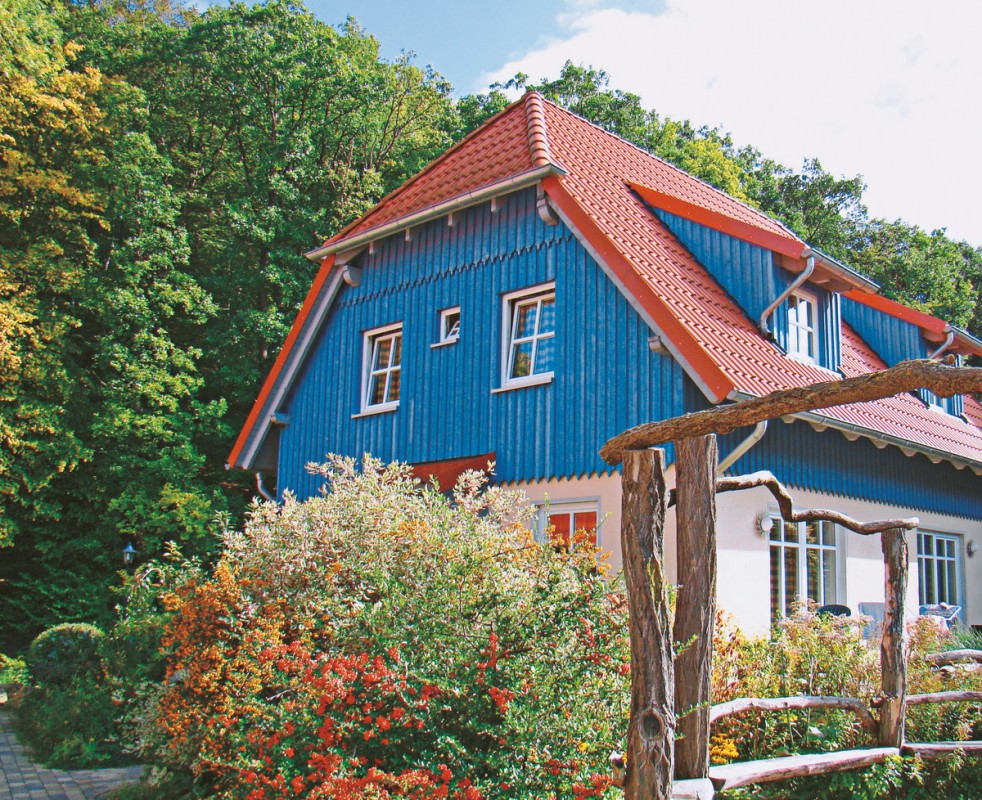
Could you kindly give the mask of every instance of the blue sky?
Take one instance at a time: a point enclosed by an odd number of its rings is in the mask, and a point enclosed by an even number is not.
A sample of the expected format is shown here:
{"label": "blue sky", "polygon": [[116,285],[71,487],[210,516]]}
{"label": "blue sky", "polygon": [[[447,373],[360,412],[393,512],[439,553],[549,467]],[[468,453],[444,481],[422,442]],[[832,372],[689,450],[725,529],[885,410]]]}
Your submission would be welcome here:
{"label": "blue sky", "polygon": [[451,81],[458,94],[485,90],[490,82],[507,80],[520,70],[535,79],[556,76],[565,59],[607,70],[613,87],[640,94],[644,105],[666,116],[725,128],[738,144],[754,145],[766,155],[798,169],[805,157],[817,157],[833,175],[863,175],[868,185],[866,201],[873,216],[904,219],[928,230],[945,227],[951,235],[982,246],[982,155],[982,113],[978,85],[982,77],[982,49],[976,40],[982,27],[982,0],[823,0],[819,3],[801,0],[501,0],[477,3],[466,0],[307,0],[313,13],[336,25],[351,14],[380,40],[384,57],[394,58],[403,50],[414,50],[420,64],[431,64]]}

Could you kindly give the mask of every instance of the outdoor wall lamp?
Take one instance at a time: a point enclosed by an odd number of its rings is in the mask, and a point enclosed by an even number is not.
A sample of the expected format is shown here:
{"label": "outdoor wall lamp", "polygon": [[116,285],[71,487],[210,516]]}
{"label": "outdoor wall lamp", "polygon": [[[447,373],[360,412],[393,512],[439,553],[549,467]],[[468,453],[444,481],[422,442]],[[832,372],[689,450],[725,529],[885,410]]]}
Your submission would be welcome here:
{"label": "outdoor wall lamp", "polygon": [[966,545],[966,552],[969,557],[973,557],[977,550],[977,546],[974,540],[969,540]]}

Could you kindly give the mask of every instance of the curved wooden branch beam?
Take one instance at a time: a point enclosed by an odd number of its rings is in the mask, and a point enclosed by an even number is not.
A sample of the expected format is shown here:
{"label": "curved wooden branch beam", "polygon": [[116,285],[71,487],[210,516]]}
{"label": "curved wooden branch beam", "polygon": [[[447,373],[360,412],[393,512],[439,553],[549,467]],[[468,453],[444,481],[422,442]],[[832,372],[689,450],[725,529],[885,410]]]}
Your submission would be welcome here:
{"label": "curved wooden branch beam", "polygon": [[765,396],[657,422],[639,425],[612,438],[601,448],[600,455],[608,464],[615,465],[621,462],[625,450],[646,448],[710,433],[722,434],[746,426],[787,415],[848,404],[866,402],[927,387],[940,397],[982,392],[982,368],[949,366],[945,363],[925,359],[905,361],[889,369],[842,380],[825,382],[772,393]]}
{"label": "curved wooden branch beam", "polygon": [[818,708],[846,710],[856,714],[863,728],[873,734],[877,729],[877,724],[871,713],[863,702],[856,698],[825,696],[798,696],[779,698],[741,698],[712,706],[709,715],[711,723],[725,717],[745,713],[749,711],[779,711],[793,709]]}
{"label": "curved wooden branch beam", "polygon": [[946,692],[939,692],[911,695],[907,695],[906,702],[907,706],[915,705],[941,703],[950,702],[966,702],[977,703],[982,702],[982,692],[976,691],[950,691]]}
{"label": "curved wooden branch beam", "polygon": [[782,519],[789,522],[830,521],[862,535],[870,535],[897,528],[909,531],[919,526],[919,518],[913,518],[884,520],[862,523],[836,511],[821,509],[814,509],[803,511],[795,511],[792,496],[770,471],[759,471],[748,475],[717,478],[717,492],[726,492],[761,487],[767,488],[775,498],[779,506]]}
{"label": "curved wooden branch beam", "polygon": [[982,650],[962,649],[964,650],[955,650],[932,654],[924,655],[925,660],[938,666],[951,665],[966,661],[973,662],[982,663]]}

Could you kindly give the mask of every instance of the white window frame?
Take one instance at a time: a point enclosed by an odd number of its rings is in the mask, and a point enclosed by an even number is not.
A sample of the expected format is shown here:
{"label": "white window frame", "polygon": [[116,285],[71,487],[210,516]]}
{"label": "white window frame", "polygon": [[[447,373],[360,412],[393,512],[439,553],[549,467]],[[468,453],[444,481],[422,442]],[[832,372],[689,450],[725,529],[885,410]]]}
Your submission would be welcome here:
{"label": "white window frame", "polygon": [[[401,398],[401,381],[403,340],[403,324],[400,322],[365,331],[363,335],[363,346],[361,400],[361,414],[380,413],[397,409]],[[373,376],[385,374],[386,384],[385,397],[389,397],[389,389],[392,373],[399,372],[400,382],[399,396],[394,399],[372,404],[369,395]],[[383,369],[373,370],[377,342],[387,339],[400,340],[400,360],[398,364],[392,364],[392,355],[394,348],[390,351],[390,361]]]}
{"label": "white window frame", "polygon": [[[503,295],[502,299],[501,382],[502,389],[510,389],[552,382],[555,372],[534,372],[535,358],[539,341],[549,338],[555,338],[555,330],[545,334],[539,334],[539,325],[541,318],[541,301],[551,299],[555,306],[555,282],[530,287]],[[532,336],[520,339],[519,343],[533,342],[532,370],[529,375],[515,378],[510,377],[513,365],[512,360],[515,351],[514,342],[514,330],[517,320],[516,310],[534,299],[539,302],[539,309],[536,314],[535,331]]]}
{"label": "white window frame", "polygon": [[[943,602],[964,607],[964,563],[962,555],[964,548],[962,535],[932,530],[919,530],[917,532],[917,543],[918,595],[919,605],[935,605]],[[945,564],[954,564],[955,577],[953,588],[946,574],[943,582],[949,591],[942,595],[938,569],[939,562]],[[928,596],[927,569],[932,569],[935,577],[932,596]],[[943,542],[948,552],[938,554],[938,544]],[[926,552],[926,545],[930,542],[932,552]],[[954,589],[954,595],[950,594],[950,588]]]}
{"label": "white window frame", "polygon": [[[811,364],[817,364],[819,360],[819,305],[817,295],[799,288],[788,297],[788,308],[787,351],[788,355]],[[798,310],[801,305],[809,306],[812,322],[811,326],[800,321]]]}
{"label": "white window frame", "polygon": [[[461,306],[455,306],[443,309],[439,313],[439,322],[438,341],[430,347],[436,347],[456,343],[459,339],[459,332],[461,320]],[[456,322],[448,328],[450,320],[455,313],[458,318]]]}
{"label": "white window frame", "polygon": [[[787,608],[794,603],[800,603],[809,598],[808,591],[808,552],[815,551],[824,562],[824,554],[830,552],[835,554],[835,589],[830,597],[824,584],[825,578],[825,571],[820,564],[819,575],[822,585],[819,591],[821,599],[814,599],[819,605],[838,604],[843,602],[844,572],[845,555],[842,528],[826,520],[815,523],[821,526],[830,526],[833,533],[833,544],[827,545],[822,543],[814,544],[807,542],[807,522],[787,523],[776,513],[770,513],[769,518],[772,526],[767,530],[769,573],[771,569],[771,554],[773,550],[778,549],[780,570],[777,579],[778,583],[777,618],[785,617]],[[795,551],[795,561],[797,590],[793,598],[788,598],[787,576],[784,568],[785,554],[789,550]],[[798,527],[798,542],[780,541],[770,538],[775,526],[783,526],[789,523]],[[771,608],[772,619],[776,609]],[[774,576],[770,574],[770,580],[774,581]]]}
{"label": "white window frame", "polygon": [[[547,531],[549,516],[556,514],[594,513],[596,517],[596,540],[599,547],[601,540],[601,528],[603,520],[600,513],[600,497],[581,498],[567,499],[553,501],[548,499],[544,501],[536,503],[536,525],[534,533],[537,541],[545,544],[548,540]],[[575,532],[571,525],[571,533]]]}

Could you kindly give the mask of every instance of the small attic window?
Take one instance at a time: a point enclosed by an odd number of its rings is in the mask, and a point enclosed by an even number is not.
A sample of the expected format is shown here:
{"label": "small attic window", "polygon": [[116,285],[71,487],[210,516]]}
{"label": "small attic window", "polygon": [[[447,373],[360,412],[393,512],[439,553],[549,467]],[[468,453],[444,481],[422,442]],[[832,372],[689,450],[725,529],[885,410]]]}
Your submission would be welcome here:
{"label": "small attic window", "polygon": [[816,296],[799,290],[791,295],[788,300],[788,329],[787,350],[788,354],[801,360],[813,363],[818,363],[818,305]]}
{"label": "small attic window", "polygon": [[443,344],[455,342],[459,339],[461,312],[460,306],[445,309],[440,312],[440,324],[439,343]]}

